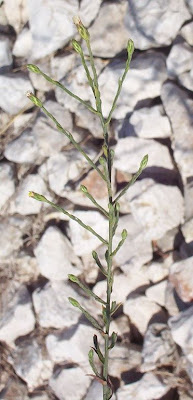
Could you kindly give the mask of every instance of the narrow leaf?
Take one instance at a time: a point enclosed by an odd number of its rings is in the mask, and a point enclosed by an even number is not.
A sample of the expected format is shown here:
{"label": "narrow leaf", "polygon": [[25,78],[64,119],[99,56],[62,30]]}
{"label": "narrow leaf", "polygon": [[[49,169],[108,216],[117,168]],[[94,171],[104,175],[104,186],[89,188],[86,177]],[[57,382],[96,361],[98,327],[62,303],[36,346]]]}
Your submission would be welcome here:
{"label": "narrow leaf", "polygon": [[84,315],[89,321],[97,330],[102,331],[102,328],[98,322],[94,317],[90,315],[90,313],[81,306],[78,301],[70,297],[68,299],[69,301],[73,306],[78,308]]}
{"label": "narrow leaf", "polygon": [[112,316],[118,309],[122,304],[123,303],[118,303],[117,305],[116,301],[112,301],[111,309],[110,312]]}
{"label": "narrow leaf", "polygon": [[105,305],[107,303],[104,301],[99,297],[91,290],[79,280],[79,278],[72,274],[69,274],[68,276],[69,280],[75,283],[81,288],[83,289],[85,293],[89,296],[91,296],[97,301]]}
{"label": "narrow leaf", "polygon": [[114,237],[117,228],[119,219],[120,205],[117,201],[115,204],[115,215],[114,220],[113,231],[113,235]]}
{"label": "narrow leaf", "polygon": [[122,232],[121,237],[122,235],[122,238],[118,244],[116,248],[112,253],[111,256],[114,256],[119,250],[125,241],[127,237],[127,232],[125,228]]}
{"label": "narrow leaf", "polygon": [[95,250],[94,252],[93,250],[92,255],[96,263],[103,274],[104,275],[107,277],[107,272],[103,266],[102,265],[100,261],[97,253],[96,252]]}
{"label": "narrow leaf", "polygon": [[99,374],[96,367],[94,363],[94,353],[93,349],[90,349],[88,355],[89,362],[91,367],[93,371],[96,376],[102,379],[101,375]]}
{"label": "narrow leaf", "polygon": [[111,343],[109,347],[107,348],[111,349],[115,346],[117,339],[117,334],[114,332],[113,331],[111,338]]}
{"label": "narrow leaf", "polygon": [[148,160],[148,154],[146,154],[143,158],[140,164],[140,166],[136,174],[134,174],[132,178],[125,187],[120,193],[114,201],[113,203],[117,202],[120,198],[121,197],[124,195],[131,185],[133,185],[142,172],[145,167],[147,166]]}
{"label": "narrow leaf", "polygon": [[105,360],[103,355],[100,349],[98,341],[97,335],[94,335],[93,337],[94,349],[96,352],[98,356],[100,361],[101,361],[101,362],[103,365]]}
{"label": "narrow leaf", "polygon": [[107,211],[101,206],[100,205],[88,191],[88,189],[83,185],[81,185],[80,188],[84,194],[85,194],[87,198],[89,198],[92,203],[108,218],[109,218],[109,215]]}

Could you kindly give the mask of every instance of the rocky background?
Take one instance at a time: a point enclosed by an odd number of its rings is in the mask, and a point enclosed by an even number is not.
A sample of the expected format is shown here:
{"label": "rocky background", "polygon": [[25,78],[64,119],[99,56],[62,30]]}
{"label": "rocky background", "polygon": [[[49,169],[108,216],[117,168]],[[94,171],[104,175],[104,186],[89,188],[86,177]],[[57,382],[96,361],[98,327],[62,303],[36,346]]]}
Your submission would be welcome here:
{"label": "rocky background", "polygon": [[73,51],[70,41],[72,37],[78,38],[72,17],[78,14],[90,29],[93,50],[98,71],[105,117],[107,116],[126,58],[125,46],[129,37],[133,39],[136,49],[111,126],[112,145],[115,151],[113,179],[115,193],[119,191],[137,170],[143,155],[149,154],[148,166],[139,179],[121,200],[121,218],[115,239],[118,243],[123,228],[128,229],[128,238],[114,260],[115,274],[113,297],[123,304],[112,323],[112,329],[118,333],[118,345],[111,351],[110,375],[116,391],[112,400],[188,400],[193,398],[193,194],[193,123],[192,119],[193,101],[193,0],[122,0],[118,1],[86,0],[0,0],[0,135],[1,139],[0,182],[0,246],[1,312],[0,333],[0,400],[102,400],[101,385],[86,374],[91,372],[88,364],[87,355],[94,331],[80,314],[67,301],[68,295],[76,298],[100,320],[100,308],[67,280],[68,273],[78,274],[99,296],[105,296],[105,283],[93,261],[90,251],[95,249],[104,260],[104,250],[99,241],[74,222],[47,206],[28,197],[28,190],[37,191],[78,216],[103,236],[107,238],[107,224],[104,218],[83,195],[79,186],[83,183],[102,205],[106,207],[106,189],[103,183],[69,142],[39,110],[26,98],[26,90],[35,92],[50,112],[54,114],[62,126],[72,132],[94,161],[98,159],[103,140],[99,121],[81,105],[38,75],[26,72],[26,63],[35,63],[45,72],[87,101],[93,101],[79,57]]}

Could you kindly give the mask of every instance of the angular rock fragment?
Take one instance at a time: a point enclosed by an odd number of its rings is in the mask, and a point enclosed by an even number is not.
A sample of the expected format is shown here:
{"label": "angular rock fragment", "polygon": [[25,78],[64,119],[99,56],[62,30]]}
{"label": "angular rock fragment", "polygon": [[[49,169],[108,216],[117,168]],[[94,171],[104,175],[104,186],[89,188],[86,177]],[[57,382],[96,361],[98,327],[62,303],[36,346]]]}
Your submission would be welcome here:
{"label": "angular rock fragment", "polygon": [[161,306],[165,306],[165,293],[167,285],[167,281],[165,280],[155,285],[150,287],[146,290],[145,294],[147,297],[149,299],[157,304]]}
{"label": "angular rock fragment", "polygon": [[7,200],[11,197],[15,190],[14,173],[12,166],[7,163],[4,162],[0,164],[0,209],[6,204]]}
{"label": "angular rock fragment", "polygon": [[69,368],[58,371],[54,374],[50,380],[49,384],[51,388],[57,397],[61,400],[82,400],[83,396],[85,396],[89,386],[91,380],[89,376],[85,375],[85,372],[81,368],[78,367],[74,368]]}
{"label": "angular rock fragment", "polygon": [[12,76],[4,75],[0,75],[0,107],[5,111],[10,114],[16,114],[24,108],[30,108],[30,104],[29,100],[26,95],[25,95],[27,91],[33,91],[33,88],[29,80],[22,75],[18,76],[10,75]]}
{"label": "angular rock fragment", "polygon": [[32,37],[30,29],[29,29],[25,27],[23,29],[18,35],[14,44],[13,51],[13,55],[17,57],[23,57],[28,59],[29,56],[30,58],[30,54],[32,46]]}
{"label": "angular rock fragment", "polygon": [[29,225],[30,221],[26,218],[26,220],[24,220],[20,217],[11,217],[1,221],[0,226],[1,248],[1,261],[8,260],[13,257],[13,259],[16,255],[17,250],[21,247],[22,247],[23,243],[22,237],[25,233],[25,232]]}
{"label": "angular rock fragment", "polygon": [[130,119],[130,122],[133,126],[136,133],[139,137],[145,139],[162,138],[171,137],[171,129],[168,117],[164,114],[162,106],[158,105],[159,106],[155,106],[147,108],[142,108],[138,110],[134,111]]}
{"label": "angular rock fragment", "polygon": [[193,299],[193,276],[192,272],[193,260],[193,256],[188,258],[180,261],[173,264],[170,268],[169,280],[172,283],[176,290],[180,298],[185,302],[191,302]]}
{"label": "angular rock fragment", "polygon": [[180,32],[181,34],[189,45],[192,46],[193,46],[193,22],[191,22],[182,27],[181,31]]}
{"label": "angular rock fragment", "polygon": [[53,366],[52,362],[44,355],[41,348],[38,343],[35,339],[25,339],[19,343],[11,354],[8,359],[13,366],[15,370],[19,377],[23,379],[27,384],[28,388],[30,392],[34,390],[37,387],[42,385],[51,377]]}
{"label": "angular rock fragment", "polygon": [[[90,0],[82,0],[80,4],[80,6],[79,15],[85,26],[89,26],[91,22],[95,19],[99,11],[102,0],[95,0],[95,2],[91,4]],[[90,28],[89,31],[90,33]]]}
{"label": "angular rock fragment", "polygon": [[132,400],[135,398],[136,400],[140,399],[141,400],[150,400],[155,399],[153,400],[159,399],[163,396],[168,392],[170,388],[151,372],[144,374],[143,376],[140,380],[134,383],[128,384],[117,390],[117,400]]}
{"label": "angular rock fragment", "polygon": [[173,45],[166,62],[169,76],[173,77],[177,77],[181,74],[185,72],[190,70],[192,68],[193,60],[193,55],[192,48],[185,42],[183,43],[178,43]]}
{"label": "angular rock fragment", "polygon": [[6,67],[11,66],[12,62],[11,45],[10,41],[8,39],[4,38],[0,38],[0,69]]}
{"label": "angular rock fragment", "polygon": [[26,0],[15,0],[14,2],[11,0],[6,0],[5,4],[4,5],[5,14],[7,18],[9,25],[11,25],[17,33],[19,33],[28,20],[28,11],[27,4]]}
{"label": "angular rock fragment", "polygon": [[158,0],[154,1],[153,8],[151,2],[135,2],[135,0],[129,1],[127,13],[125,17],[125,25],[128,31],[129,36],[133,38],[136,48],[143,50],[155,47],[170,45],[173,40],[176,36],[179,29],[186,20],[190,19],[190,13],[187,6],[183,0],[170,0],[170,2],[163,0],[161,4]]}
{"label": "angular rock fragment", "polygon": [[26,287],[22,285],[15,294],[12,299],[10,299],[3,312],[0,324],[0,340],[5,342],[9,345],[14,346],[14,341],[18,338],[27,334],[33,330],[35,325],[35,318],[32,309],[31,299],[28,291]]}
{"label": "angular rock fragment", "polygon": [[68,239],[62,233],[57,227],[49,227],[44,233],[37,246],[34,252],[37,259],[38,264],[41,274],[50,280],[68,280],[68,274],[79,274],[81,270],[81,264],[79,259],[74,253],[72,246]]}

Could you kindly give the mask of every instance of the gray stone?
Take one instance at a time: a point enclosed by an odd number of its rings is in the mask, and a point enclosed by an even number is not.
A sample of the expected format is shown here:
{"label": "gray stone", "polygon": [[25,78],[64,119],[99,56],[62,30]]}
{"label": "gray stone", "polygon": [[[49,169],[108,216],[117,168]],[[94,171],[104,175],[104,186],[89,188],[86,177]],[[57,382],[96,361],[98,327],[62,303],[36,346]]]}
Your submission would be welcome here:
{"label": "gray stone", "polygon": [[40,162],[40,160],[38,156],[38,144],[32,130],[28,129],[26,129],[21,135],[7,145],[4,153],[6,158],[10,161],[11,161],[22,164],[23,163],[36,163]]}
{"label": "gray stone", "polygon": [[117,400],[132,400],[135,398],[136,400],[140,399],[141,400],[150,400],[155,399],[153,400],[159,399],[163,396],[168,392],[170,388],[151,372],[144,374],[142,378],[136,382],[129,384],[126,385],[121,388],[118,389],[117,394]]}
{"label": "gray stone", "polygon": [[176,350],[176,346],[172,338],[170,330],[166,324],[158,323],[154,323],[149,326],[146,332],[144,339],[142,354],[143,362],[140,368],[140,372],[146,372],[154,370],[161,365],[162,367],[172,364],[170,363],[175,363],[175,358],[177,355]]}
{"label": "gray stone", "polygon": [[172,128],[173,130],[172,145],[174,152],[174,157],[179,169],[183,179],[187,177],[192,175],[193,165],[193,136],[192,113],[193,101],[189,99],[187,92],[179,88],[172,82],[169,82],[163,85],[162,94],[162,100],[167,114],[171,122]]}
{"label": "gray stone", "polygon": [[121,2],[119,3],[104,3],[101,7],[96,19],[92,25],[89,30],[92,40],[92,50],[94,55],[97,56],[107,58],[113,57],[117,54],[121,52],[127,45],[128,37],[128,33],[125,27],[123,22],[126,9],[126,2]]}
{"label": "gray stone", "polygon": [[35,319],[34,314],[32,310],[32,306],[30,296],[28,290],[23,284],[7,304],[2,316],[0,326],[0,340],[5,342],[9,345],[14,347],[14,341],[21,336],[23,336],[29,333],[34,329],[35,325]]}
{"label": "gray stone", "polygon": [[129,189],[128,195],[130,198],[130,205],[133,216],[137,223],[143,227],[145,236],[152,240],[156,240],[162,238],[165,233],[183,222],[184,214],[184,209],[183,198],[179,189],[174,186],[168,186],[156,183],[152,179],[148,178],[137,182]]}
{"label": "gray stone", "polygon": [[11,44],[10,41],[8,39],[4,38],[0,38],[0,68],[2,67],[6,67],[11,65],[12,63]]}
{"label": "gray stone", "polygon": [[42,207],[44,207],[44,204],[31,198],[30,199],[28,194],[30,190],[41,194],[47,197],[50,197],[49,193],[43,180],[38,174],[31,174],[24,178],[18,187],[16,194],[13,199],[10,203],[10,207],[9,212],[12,213],[19,213],[20,215],[24,215],[37,214],[39,213]]}
{"label": "gray stone", "polygon": [[50,280],[68,280],[68,274],[75,274],[80,273],[81,269],[81,264],[79,259],[75,255],[71,244],[67,238],[62,233],[57,227],[51,227],[50,225],[44,233],[39,242],[34,252],[37,259],[38,264],[41,274]]}
{"label": "gray stone", "polygon": [[[81,104],[80,103],[77,107],[76,111],[75,120],[77,126],[88,130],[94,137],[99,138],[103,138],[103,133],[100,120],[94,113],[92,113],[85,107]],[[88,123],[89,120],[89,125]]]}
{"label": "gray stone", "polygon": [[192,271],[193,257],[189,257],[189,258],[180,261],[173,264],[170,268],[169,280],[172,283],[176,290],[180,298],[185,302],[191,302],[193,299],[193,280]]}
{"label": "gray stone", "polygon": [[191,13],[193,14],[193,0],[186,0],[186,2],[188,6]]}
{"label": "gray stone", "polygon": [[59,400],[81,400],[85,396],[87,391],[90,384],[90,377],[86,375],[84,371],[80,367],[71,368],[63,369],[55,373],[50,380],[49,384],[54,393]]}
{"label": "gray stone", "polygon": [[147,139],[158,138],[165,138],[171,136],[171,129],[168,117],[164,114],[163,107],[158,105],[153,107],[148,108],[144,108],[134,111],[130,119],[130,123],[132,124],[137,135],[141,138]]}
{"label": "gray stone", "polygon": [[192,68],[193,60],[193,55],[192,48],[185,42],[183,43],[178,43],[174,45],[173,45],[166,62],[169,76],[173,77],[177,77],[181,74],[185,72],[190,70]]}
{"label": "gray stone", "polygon": [[42,289],[40,288],[36,289],[33,293],[33,302],[36,314],[40,325],[44,328],[48,328],[50,327],[58,329],[65,328],[69,328],[77,323],[81,315],[79,310],[71,305],[68,300],[68,297],[72,297],[76,299],[81,302],[82,298],[78,295],[72,287],[65,282],[59,282],[55,281],[46,284]]}
{"label": "gray stone", "polygon": [[186,20],[190,19],[191,16],[183,0],[170,0],[170,3],[166,0],[162,1],[161,3],[157,0],[153,4],[144,0],[140,2],[136,2],[131,0],[128,5],[128,9],[125,18],[125,25],[128,31],[128,35],[133,38],[136,48],[143,50],[154,47],[160,47],[170,45],[177,34],[179,29]]}
{"label": "gray stone", "polygon": [[0,209],[5,205],[8,200],[13,194],[15,190],[14,175],[14,171],[11,165],[7,164],[9,163],[2,162],[0,165]]}
{"label": "gray stone", "polygon": [[[117,107],[112,116],[117,119],[124,118],[128,112],[131,112],[139,101],[146,99],[154,98],[160,95],[162,84],[166,77],[165,57],[160,53],[156,53],[139,54],[131,63],[130,70],[124,82],[122,91],[117,103]],[[112,101],[117,90],[117,85],[118,79],[122,76],[125,67],[125,63],[118,59],[109,64],[103,71],[99,77],[99,82],[101,89],[104,116],[107,117],[112,105]]]}
{"label": "gray stone", "polygon": [[37,263],[37,261],[35,257],[31,257],[23,252],[21,252],[14,260],[14,268],[15,276],[14,278],[18,280],[20,283],[24,283],[28,284],[30,282],[37,280],[38,276],[40,273]]}
{"label": "gray stone", "polygon": [[26,229],[29,225],[29,221],[26,217],[26,220],[23,220],[19,217],[9,217],[11,218],[4,219],[1,221],[0,226],[1,248],[1,261],[8,260],[12,258],[14,259],[19,248],[22,247],[23,243],[22,237],[25,233]]}
{"label": "gray stone", "polygon": [[147,265],[143,266],[142,270],[143,270],[147,277],[152,283],[156,283],[169,276],[169,267],[173,260],[170,256],[171,260],[168,266],[167,258],[164,262],[163,262],[162,258],[160,261],[154,261]]}
{"label": "gray stone", "polygon": [[32,46],[32,37],[31,32],[29,29],[25,27],[18,35],[14,44],[13,49],[13,55],[17,57],[23,57],[27,60],[30,55],[30,54]]}
{"label": "gray stone", "polygon": [[182,86],[183,86],[189,90],[193,91],[193,67],[190,72],[186,72],[180,75],[178,79]]}
{"label": "gray stone", "polygon": [[71,363],[78,364],[86,373],[90,367],[89,365],[88,356],[89,346],[93,345],[93,336],[96,332],[95,329],[89,326],[80,324],[76,327],[71,328],[60,333],[51,334],[46,337],[46,345],[49,355],[51,359],[55,364],[64,363]]}
{"label": "gray stone", "polygon": [[9,24],[13,27],[17,34],[18,33],[19,33],[28,20],[28,5],[26,0],[14,0],[16,1],[10,0],[6,0],[4,7],[5,12],[8,23]]}
{"label": "gray stone", "polygon": [[[175,249],[173,248],[176,248],[178,233],[179,235],[179,229],[178,227],[170,230],[165,233],[162,238],[158,239],[156,243],[158,250],[159,252],[159,250],[164,253],[170,251]],[[178,242],[179,244],[179,241]]]}
{"label": "gray stone", "polygon": [[154,315],[159,313],[159,319],[160,317],[161,307],[156,304],[145,296],[142,295],[134,298],[130,298],[124,303],[123,308],[124,314],[128,316],[130,320],[135,326],[141,334],[142,335],[144,335],[150,321]]}
{"label": "gray stone", "polygon": [[33,91],[33,88],[29,80],[24,77],[25,76],[19,75],[15,76],[13,75],[7,76],[9,75],[0,75],[0,107],[5,111],[10,114],[16,114],[24,108],[30,107],[30,102],[26,95],[25,95],[27,91]]}
{"label": "gray stone", "polygon": [[127,137],[119,140],[115,148],[115,152],[114,167],[118,170],[123,172],[136,173],[144,156],[148,153],[148,163],[147,167],[160,167],[169,169],[173,171],[173,165],[172,160],[167,147],[161,144],[154,140],[147,140],[139,138],[133,137]]}
{"label": "gray stone", "polygon": [[111,351],[109,355],[109,375],[113,377],[121,379],[122,374],[123,374],[127,372],[132,369],[139,369],[139,367],[141,363],[141,348],[138,346],[131,344],[128,346],[118,343],[116,343],[116,345]]}
{"label": "gray stone", "polygon": [[181,34],[190,46],[193,46],[193,22],[191,22],[182,27],[181,31],[180,32]]}
{"label": "gray stone", "polygon": [[[80,4],[79,15],[84,25],[87,26],[96,18],[99,11],[102,0],[95,0],[95,2],[91,4],[90,0],[82,0]],[[89,31],[90,33],[90,30]]]}
{"label": "gray stone", "polygon": [[145,292],[146,297],[157,304],[161,306],[165,306],[165,293],[167,285],[167,281],[165,280],[155,285],[148,288]]}
{"label": "gray stone", "polygon": [[[69,233],[74,250],[77,256],[82,256],[88,254],[91,250],[95,250],[101,243],[99,239],[90,232],[86,230],[75,221],[70,219],[69,226]],[[77,217],[82,220],[84,224],[91,226],[96,232],[106,240],[108,235],[108,225],[104,216],[97,211],[75,211],[73,214]]]}
{"label": "gray stone", "polygon": [[[47,91],[53,90],[54,86],[52,83],[47,81],[41,74],[37,74],[31,71],[29,71],[29,76],[33,86],[36,90],[44,92],[49,92]],[[45,61],[45,58],[43,62],[41,62],[41,60],[37,62],[38,67],[46,74],[49,76],[51,76],[51,71],[50,62],[49,60]],[[56,103],[52,101],[48,101],[46,105],[45,106],[54,103]]]}
{"label": "gray stone", "polygon": [[73,0],[69,3],[67,0],[63,1],[59,0],[56,0],[54,4],[54,10],[53,7],[52,0],[48,0],[46,3],[42,0],[41,1],[33,0],[28,3],[29,16],[29,20],[30,28],[32,36],[32,44],[31,59],[38,59],[46,56],[51,54],[55,51],[61,48],[72,38],[76,31],[72,21],[72,16],[77,15],[78,9],[78,0]]}
{"label": "gray stone", "polygon": [[193,219],[189,219],[191,220],[185,222],[182,226],[181,229],[186,242],[187,243],[191,243],[193,240]]}
{"label": "gray stone", "polygon": [[30,339],[25,339],[19,343],[9,357],[9,361],[13,366],[18,376],[24,380],[27,384],[28,388],[30,392],[34,390],[37,387],[42,385],[51,377],[52,373],[53,365],[51,361],[44,355],[42,349],[39,345],[35,339],[28,338]]}
{"label": "gray stone", "polygon": [[178,315],[179,311],[179,308],[177,303],[176,294],[174,287],[172,283],[168,281],[165,294],[165,306],[169,315],[172,316]]}

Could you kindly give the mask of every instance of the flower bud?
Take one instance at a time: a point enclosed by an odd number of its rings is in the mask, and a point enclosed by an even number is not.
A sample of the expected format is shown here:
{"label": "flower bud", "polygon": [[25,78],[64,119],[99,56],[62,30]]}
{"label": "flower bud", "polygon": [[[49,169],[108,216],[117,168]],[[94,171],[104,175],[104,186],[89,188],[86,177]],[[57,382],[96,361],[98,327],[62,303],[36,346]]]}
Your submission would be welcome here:
{"label": "flower bud", "polygon": [[80,35],[83,39],[87,41],[88,39],[89,41],[89,33],[85,26],[82,23],[82,22],[78,16],[75,16],[73,19],[74,24],[75,24]]}
{"label": "flower bud", "polygon": [[74,39],[72,41],[72,45],[75,51],[80,54],[82,53],[82,49],[79,43]]}
{"label": "flower bud", "polygon": [[131,60],[133,52],[134,52],[134,42],[130,39],[129,38],[127,45],[128,59]]}
{"label": "flower bud", "polygon": [[35,73],[40,74],[41,72],[39,68],[35,65],[31,64],[28,64],[27,67],[28,70]]}
{"label": "flower bud", "polygon": [[41,108],[43,107],[43,105],[41,101],[32,93],[31,92],[27,92],[27,94],[26,94],[29,99],[37,106]]}
{"label": "flower bud", "polygon": [[36,200],[43,202],[47,202],[47,198],[46,200],[45,196],[42,195],[32,191],[29,192],[29,197],[31,197],[35,199]]}

